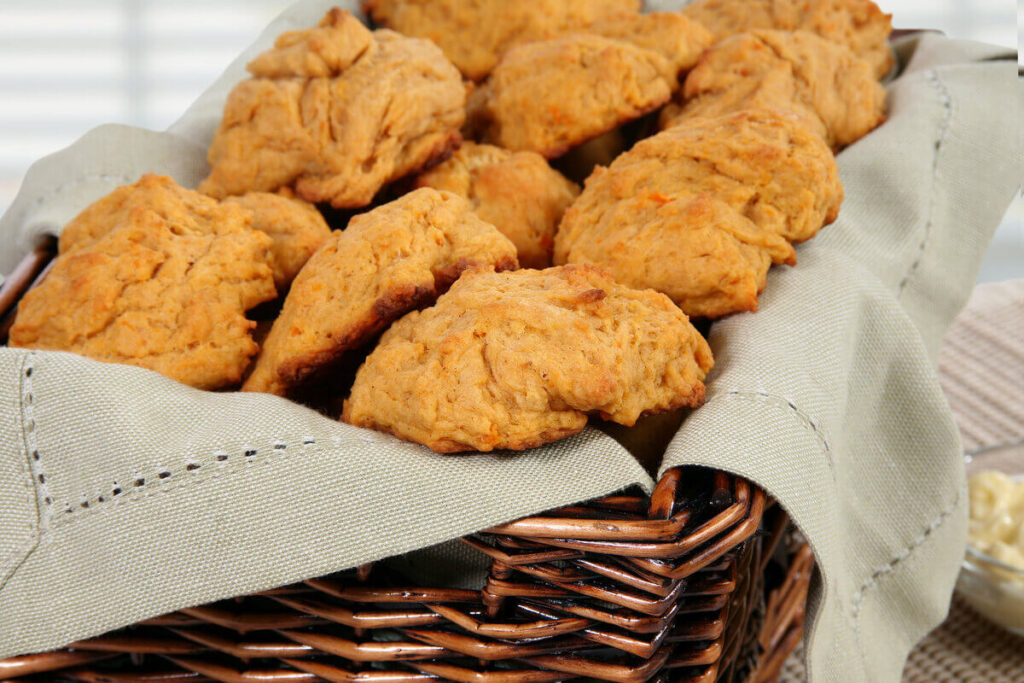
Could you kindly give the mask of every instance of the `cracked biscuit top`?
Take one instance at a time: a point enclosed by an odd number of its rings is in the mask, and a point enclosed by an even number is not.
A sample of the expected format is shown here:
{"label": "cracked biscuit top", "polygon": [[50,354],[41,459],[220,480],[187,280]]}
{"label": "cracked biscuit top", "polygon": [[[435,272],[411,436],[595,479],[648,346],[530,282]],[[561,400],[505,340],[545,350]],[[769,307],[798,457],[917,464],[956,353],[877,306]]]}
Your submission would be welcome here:
{"label": "cracked biscuit top", "polygon": [[449,191],[467,198],[476,214],[493,225],[516,245],[520,266],[530,268],[550,267],[555,232],[561,216],[579,192],[579,187],[551,168],[543,157],[533,152],[513,152],[489,145],[467,142],[448,160],[419,176],[416,181],[417,186]]}
{"label": "cracked biscuit top", "polygon": [[892,30],[891,15],[883,13],[875,3],[870,0],[757,0],[698,0],[684,7],[682,12],[711,30],[717,42],[733,34],[759,29],[775,29],[789,31],[804,30],[813,32],[828,40],[849,47],[854,54],[868,62],[875,76],[880,79],[889,73],[894,60],[888,39]]}
{"label": "cracked biscuit top", "polygon": [[243,390],[283,394],[340,358],[345,352],[363,345],[394,320],[413,309],[429,304],[469,267],[486,264],[500,269],[517,268],[515,247],[506,237],[474,214],[465,200],[453,194],[424,187],[352,219],[345,230],[334,232],[324,245],[313,255],[296,278]]}
{"label": "cracked biscuit top", "polygon": [[293,187],[298,196],[310,202],[329,202],[336,207],[365,207],[384,184],[418,170],[446,154],[460,142],[459,130],[464,120],[465,90],[459,73],[438,48],[428,40],[408,38],[387,30],[371,32],[349,13],[336,8],[329,11],[316,28],[282,34],[274,46],[247,65],[253,77],[239,83],[229,94],[223,116],[207,156],[212,171],[199,190],[218,198],[254,191],[274,192],[283,187]]}
{"label": "cracked biscuit top", "polygon": [[570,148],[656,109],[669,100],[673,88],[668,76],[673,70],[662,54],[626,42],[589,34],[574,34],[566,37],[517,46],[506,52],[486,82],[471,93],[469,104],[469,128],[489,142],[511,150],[532,150],[548,158],[560,156]]}
{"label": "cracked biscuit top", "polygon": [[[120,187],[89,206],[65,226],[60,235],[59,248],[61,254],[73,248],[91,243],[118,225],[135,206],[143,205],[178,223],[194,222],[197,216],[210,220],[217,204],[208,201],[208,197],[181,187],[172,178],[146,173],[136,184]],[[251,226],[271,237],[270,261],[278,291],[284,291],[304,263],[329,234],[330,230],[319,211],[311,204],[295,198],[287,190],[277,194],[255,192],[239,197],[229,197],[224,202],[252,212]]]}
{"label": "cracked biscuit top", "polygon": [[840,148],[852,143],[883,122],[885,117],[885,90],[874,77],[868,64],[851,53],[849,49],[806,31],[759,30],[728,37],[705,51],[698,64],[688,75],[681,93],[680,104],[673,103],[662,112],[661,121],[663,129],[691,117],[712,117],[743,109],[758,108],[786,109],[805,117],[831,147]]}
{"label": "cracked biscuit top", "polygon": [[714,119],[692,119],[642,141],[587,179],[583,192],[565,214],[556,237],[555,263],[592,263],[607,269],[619,282],[636,287],[649,287],[668,294],[689,316],[718,317],[734,312],[757,310],[757,295],[764,287],[770,265],[796,262],[792,243],[807,240],[836,218],[843,194],[834,157],[822,140],[797,117],[785,111],[746,110]]}
{"label": "cracked biscuit top", "polygon": [[546,39],[567,31],[584,27],[604,17],[634,14],[641,8],[638,0],[472,0],[363,0],[363,7],[377,23],[406,35],[430,39],[438,45],[467,78],[476,81],[482,80],[493,68],[503,53],[513,45]]}
{"label": "cracked biscuit top", "polygon": [[[169,178],[147,175],[134,185],[120,188],[85,210],[67,226],[73,229],[61,237],[61,252],[45,279],[22,298],[10,337],[11,346],[70,351],[102,361],[130,364],[150,369],[197,388],[212,389],[238,383],[257,347],[250,334],[255,323],[245,318],[245,311],[276,296],[269,258],[271,238],[251,227],[252,214],[240,207],[221,205],[215,200],[177,186]],[[108,220],[98,225],[93,220],[104,215]]]}
{"label": "cracked biscuit top", "polygon": [[133,184],[120,186],[88,206],[64,226],[59,237],[59,253],[63,254],[75,248],[90,245],[114,228],[123,224],[133,212],[142,207],[156,213],[173,225],[186,225],[196,230],[211,229],[228,215],[236,222],[241,212],[220,209],[218,203],[201,194],[182,187],[171,177],[148,173]]}
{"label": "cracked biscuit top", "polygon": [[343,414],[345,422],[392,433],[440,452],[529,448],[581,432],[590,414],[630,426],[642,415],[702,404],[704,396],[704,379],[713,364],[710,348],[681,311],[666,297],[650,290],[640,291],[618,284],[606,272],[591,266],[567,266],[556,268],[497,273],[485,268],[468,271],[434,306],[405,316],[388,330],[358,372]]}

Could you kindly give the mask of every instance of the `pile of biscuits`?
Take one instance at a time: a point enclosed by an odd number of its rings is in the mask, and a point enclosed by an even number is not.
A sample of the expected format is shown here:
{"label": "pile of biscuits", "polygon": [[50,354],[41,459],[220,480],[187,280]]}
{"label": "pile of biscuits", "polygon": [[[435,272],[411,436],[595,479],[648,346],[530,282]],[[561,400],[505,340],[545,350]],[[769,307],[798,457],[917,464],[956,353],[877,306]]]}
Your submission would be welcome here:
{"label": "pile of biscuits", "polygon": [[73,351],[102,361],[134,364],[202,389],[240,389],[296,398],[356,357],[362,361],[351,385],[342,387],[341,419],[448,452],[529,448],[577,433],[594,417],[629,426],[643,415],[700,406],[713,360],[707,343],[690,321],[755,310],[770,266],[796,263],[795,247],[836,218],[843,194],[833,154],[884,121],[885,92],[877,79],[891,69],[890,19],[869,0],[700,0],[677,13],[640,13],[639,0],[364,0],[376,31],[337,7],[310,29],[287,32],[247,66],[251,76],[232,89],[208,154],[210,173],[195,192],[151,173],[93,203],[63,229],[54,268],[22,301],[9,339],[13,346]]}

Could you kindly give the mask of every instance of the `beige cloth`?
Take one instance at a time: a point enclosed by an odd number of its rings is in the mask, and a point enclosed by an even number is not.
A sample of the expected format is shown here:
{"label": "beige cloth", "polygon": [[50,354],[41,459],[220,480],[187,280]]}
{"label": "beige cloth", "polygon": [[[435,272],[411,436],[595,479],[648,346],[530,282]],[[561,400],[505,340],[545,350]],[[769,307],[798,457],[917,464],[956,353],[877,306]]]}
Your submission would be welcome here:
{"label": "beige cloth", "polygon": [[[963,473],[955,427],[933,371],[939,338],[968,293],[984,249],[1018,182],[1021,147],[1015,65],[997,48],[930,37],[903,46],[908,71],[890,87],[891,119],[839,157],[847,195],[838,223],[799,250],[800,266],[773,270],[759,313],[734,316],[715,325],[711,338],[718,361],[707,404],[683,423],[664,464],[699,463],[743,473],[767,488],[789,510],[815,548],[822,578],[812,596],[807,654],[812,680],[896,681],[910,647],[944,616],[964,537]],[[0,356],[0,656],[50,648],[170,610],[294,581],[431,544],[552,506],[652,482],[616,442],[593,429],[567,441],[518,455],[447,457],[332,421],[275,397],[197,392],[140,369],[100,364],[65,354],[3,350]],[[40,231],[55,231],[90,200],[145,171],[168,172],[192,187],[204,173],[201,151],[210,138],[227,87],[242,74],[238,63],[165,135],[109,126],[32,168],[17,200],[0,222],[0,269],[7,273]],[[282,29],[311,23],[331,3],[308,0],[270,27],[253,49],[262,49]]]}
{"label": "beige cloth", "polygon": [[998,627],[985,620],[959,597],[955,595],[949,617],[941,626],[927,636],[910,654],[903,678],[905,683],[1021,683],[1024,679],[1024,639]]}
{"label": "beige cloth", "polygon": [[[927,635],[910,653],[902,678],[903,683],[1021,683],[1024,679],[1024,639],[988,622],[955,594],[948,618],[936,629]],[[799,647],[787,660],[779,677],[779,683],[803,683],[808,680],[803,660],[803,648]]]}
{"label": "beige cloth", "polygon": [[[1024,458],[1024,279],[979,285],[973,292],[967,305],[947,332],[939,357],[940,379],[968,452],[1020,443],[1009,457]],[[1014,635],[979,615],[961,597],[955,597],[948,618],[912,650],[903,673],[904,683],[1019,683],[1024,680],[1024,638]],[[787,660],[779,683],[801,683],[807,679],[801,648]]]}

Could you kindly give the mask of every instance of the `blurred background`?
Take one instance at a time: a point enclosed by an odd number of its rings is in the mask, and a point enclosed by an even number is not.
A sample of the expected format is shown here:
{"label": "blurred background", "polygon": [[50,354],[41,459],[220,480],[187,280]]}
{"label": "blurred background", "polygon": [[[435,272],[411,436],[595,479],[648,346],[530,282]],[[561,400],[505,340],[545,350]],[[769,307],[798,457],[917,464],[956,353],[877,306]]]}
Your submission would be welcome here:
{"label": "blurred background", "polygon": [[[149,0],[0,0],[0,210],[1,214],[13,200],[25,171],[34,160],[65,147],[97,124],[116,122],[160,130],[170,125],[240,51],[249,44],[272,19],[290,4],[290,0],[178,0],[171,2]],[[877,0],[884,10],[893,14],[896,28],[936,28],[953,37],[989,42],[1017,49],[1019,36],[1024,35],[1024,6],[1009,0]],[[1019,196],[999,229],[979,279],[996,280],[1024,276],[1024,201]]]}

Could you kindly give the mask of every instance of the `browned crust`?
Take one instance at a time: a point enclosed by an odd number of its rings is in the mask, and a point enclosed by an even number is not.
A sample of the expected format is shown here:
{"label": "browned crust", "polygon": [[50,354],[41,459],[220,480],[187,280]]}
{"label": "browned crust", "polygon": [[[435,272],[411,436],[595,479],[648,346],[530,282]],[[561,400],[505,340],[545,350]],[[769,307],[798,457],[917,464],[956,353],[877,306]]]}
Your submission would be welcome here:
{"label": "browned crust", "polygon": [[[393,179],[390,183],[402,183],[416,177],[416,175],[448,160],[462,144],[464,139],[460,131],[449,131],[447,136],[437,143],[423,162],[400,177]],[[351,207],[334,207],[338,208],[353,208]]]}
{"label": "browned crust", "polygon": [[[526,450],[559,440],[580,433],[586,424],[576,428],[554,429],[545,430],[529,437],[505,443],[500,446],[500,450]],[[694,387],[693,393],[686,399],[675,402],[664,408],[645,411],[637,418],[639,419],[647,416],[668,413],[684,408],[698,408],[705,402],[706,386],[701,383]],[[439,439],[429,441],[423,445],[438,453],[487,452],[479,448],[451,439]],[[602,419],[609,420],[608,416],[603,413],[599,413]],[[390,430],[384,429],[390,433],[395,434]],[[634,425],[624,425],[630,427]],[[404,438],[396,434],[400,438]]]}
{"label": "browned crust", "polygon": [[555,159],[564,155],[570,150],[591,140],[599,137],[629,122],[643,117],[660,109],[672,100],[671,93],[662,99],[653,103],[649,106],[632,110],[630,114],[619,117],[615,125],[607,129],[592,135],[573,140],[567,143],[555,146],[553,145],[538,152],[547,159]]}
{"label": "browned crust", "polygon": [[[705,403],[706,393],[706,385],[702,382],[696,385],[689,397],[672,403],[663,408],[659,408],[643,411],[637,418],[637,422],[644,417],[669,413],[685,408],[693,409],[701,407]],[[609,421],[611,417],[602,411],[599,414],[603,420]],[[636,424],[635,420],[633,424],[620,423],[627,427],[632,427]]]}
{"label": "browned crust", "polygon": [[606,290],[595,288],[580,293],[577,297],[577,301],[581,303],[593,303],[604,299],[607,295]]}
{"label": "browned crust", "polygon": [[[434,272],[434,287],[422,287],[409,284],[393,288],[384,296],[375,301],[370,314],[344,331],[332,348],[299,356],[282,363],[277,372],[278,380],[286,386],[286,391],[297,387],[314,375],[338,362],[346,352],[358,348],[372,339],[393,322],[407,313],[431,305],[441,294],[445,293],[465,270],[490,264],[464,258]],[[518,263],[513,257],[495,263],[494,267],[497,272],[518,269]]]}
{"label": "browned crust", "polygon": [[[416,165],[404,173],[391,179],[384,187],[391,183],[398,182],[409,176],[417,174],[450,158],[454,151],[461,146],[463,139],[461,132],[457,131],[448,131],[446,135],[438,141],[426,156],[421,164]],[[331,196],[324,190],[317,186],[313,189],[300,178],[294,185],[293,190],[297,196],[306,201],[316,204],[327,202],[335,209],[358,209],[364,207],[367,203],[356,200],[345,200]]]}
{"label": "browned crust", "polygon": [[[547,430],[527,438],[502,444],[499,450],[512,450],[519,451],[537,447],[549,443],[577,434],[582,431],[586,423],[577,428],[553,429]],[[450,439],[438,439],[425,444],[428,448],[438,453],[485,452],[478,448]]]}
{"label": "browned crust", "polygon": [[452,156],[453,152],[461,146],[464,139],[460,131],[459,130],[449,131],[447,136],[435,147],[435,151],[427,157],[421,168],[414,171],[418,173],[423,170],[443,162]]}
{"label": "browned crust", "polygon": [[[582,431],[583,425],[579,428],[553,429],[546,430],[526,438],[506,443],[501,446],[500,450],[524,450],[536,447],[574,435]],[[663,408],[654,409],[645,411],[638,416],[638,420],[644,417],[674,412],[683,408],[698,408],[704,404],[706,395],[706,386],[702,383],[698,383],[689,397],[675,402]],[[479,448],[449,439],[438,439],[425,444],[432,450],[439,453],[480,452]],[[604,420],[609,420],[611,416],[599,411],[598,415]],[[635,422],[624,426],[630,427],[634,426]]]}
{"label": "browned crust", "polygon": [[440,269],[433,271],[433,275],[435,279],[435,286],[438,296],[447,291],[456,280],[467,270],[478,267],[486,267],[493,266],[494,272],[500,272],[519,269],[519,264],[517,258],[511,257],[502,259],[492,264],[471,259],[461,258],[456,263],[448,264]]}
{"label": "browned crust", "polygon": [[434,287],[438,295],[446,292],[465,270],[478,266],[485,265],[478,261],[464,258],[461,258],[454,263],[445,264],[443,267],[432,271],[435,283]]}
{"label": "browned crust", "polygon": [[375,336],[393,321],[410,311],[427,305],[437,298],[436,289],[411,285],[393,288],[387,295],[377,300],[373,305],[371,313],[343,333],[332,348],[311,353],[290,359],[282,364],[277,371],[278,379],[290,389],[299,385],[316,373],[336,362],[347,352],[361,346]]}

